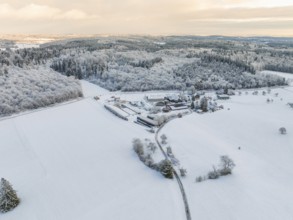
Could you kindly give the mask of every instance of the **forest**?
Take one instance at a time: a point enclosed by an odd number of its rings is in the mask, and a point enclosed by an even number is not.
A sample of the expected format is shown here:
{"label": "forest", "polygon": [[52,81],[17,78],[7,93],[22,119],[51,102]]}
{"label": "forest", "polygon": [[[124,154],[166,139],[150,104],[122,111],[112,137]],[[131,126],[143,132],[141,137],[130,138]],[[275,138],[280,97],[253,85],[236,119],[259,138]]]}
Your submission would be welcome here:
{"label": "forest", "polygon": [[0,55],[0,88],[1,108],[0,115],[6,115],[24,110],[33,109],[83,96],[78,80],[84,79],[112,91],[185,90],[201,90],[212,89],[216,90],[226,88],[234,89],[266,87],[282,85],[287,85],[285,79],[275,76],[262,74],[261,70],[269,70],[293,73],[293,40],[281,38],[236,38],[178,36],[160,37],[140,36],[114,37],[104,37],[73,39],[62,40],[41,45],[37,48],[31,48],[17,49],[11,41],[2,41]]}

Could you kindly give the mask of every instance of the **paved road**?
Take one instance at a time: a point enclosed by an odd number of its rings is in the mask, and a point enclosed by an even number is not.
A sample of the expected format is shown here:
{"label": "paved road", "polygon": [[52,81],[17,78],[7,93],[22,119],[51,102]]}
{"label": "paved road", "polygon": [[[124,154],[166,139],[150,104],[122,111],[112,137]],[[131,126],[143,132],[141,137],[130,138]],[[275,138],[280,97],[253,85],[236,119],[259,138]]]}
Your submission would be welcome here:
{"label": "paved road", "polygon": [[[174,168],[173,169],[173,173],[178,184],[181,192],[185,208],[186,218],[187,220],[191,220],[191,215],[187,198],[184,188],[184,187],[179,176]],[[155,138],[155,139],[162,153],[167,160],[169,160],[168,156],[164,150],[161,144],[158,139],[159,134],[163,127],[169,122],[174,119],[170,119],[172,120],[169,120],[159,127],[160,128],[156,131]]]}

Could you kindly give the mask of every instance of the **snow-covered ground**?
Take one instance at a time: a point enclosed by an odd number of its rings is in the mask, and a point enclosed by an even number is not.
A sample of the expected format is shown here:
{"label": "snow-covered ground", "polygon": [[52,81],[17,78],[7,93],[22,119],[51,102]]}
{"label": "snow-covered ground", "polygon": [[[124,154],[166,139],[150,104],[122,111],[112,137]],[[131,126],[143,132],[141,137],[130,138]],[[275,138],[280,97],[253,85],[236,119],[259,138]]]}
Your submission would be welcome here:
{"label": "snow-covered ground", "polygon": [[40,46],[40,44],[32,43],[17,43],[15,44],[16,48],[16,49],[20,49],[31,48],[39,48]]}
{"label": "snow-covered ground", "polygon": [[[73,220],[110,219],[132,220],[143,219],[172,219],[176,220],[185,218],[180,193],[175,181],[166,180],[158,173],[148,168],[141,163],[132,149],[131,141],[134,137],[147,138],[154,138],[144,128],[133,123],[124,121],[114,116],[104,108],[100,102],[88,98],[80,101],[66,105],[54,107],[34,113],[0,121],[0,174],[12,183],[21,199],[21,203],[14,211],[4,214],[0,214],[0,220],[14,220],[18,219],[27,220],[61,220],[68,219]],[[94,91],[92,87],[84,94],[89,94]],[[84,89],[89,88],[83,83]]]}
{"label": "snow-covered ground", "polygon": [[[13,220],[17,219],[28,220],[65,220],[88,220],[97,219],[142,220],[185,219],[184,207],[179,189],[175,180],[166,180],[158,173],[148,168],[141,163],[132,149],[131,142],[133,138],[148,138],[153,140],[154,134],[147,132],[145,128],[128,121],[121,120],[105,109],[102,105],[112,96],[118,96],[129,101],[142,99],[147,94],[160,94],[160,92],[132,93],[110,92],[87,82],[81,81],[85,98],[75,102],[49,108],[28,114],[16,116],[0,121],[0,175],[11,182],[21,198],[21,204],[11,212],[0,215],[1,220]],[[214,113],[194,114],[172,121],[161,131],[167,135],[174,154],[188,172],[188,176],[183,181],[189,202],[193,219],[204,219],[234,220],[259,219],[272,220],[277,219],[292,220],[293,210],[291,203],[293,196],[292,186],[293,182],[293,122],[292,117],[293,111],[286,103],[293,102],[293,87],[273,89],[271,94],[254,96],[250,90],[248,95],[233,96],[231,100],[219,101],[226,109]],[[218,164],[220,155],[228,155],[237,163],[232,175],[215,180],[209,180],[195,184],[195,177],[205,174]],[[288,135],[280,135],[277,130],[283,126],[287,128]],[[274,99],[270,104],[266,102],[267,98]],[[95,101],[93,96],[99,96],[101,100]],[[276,98],[274,93],[280,93]],[[160,160],[160,154],[155,158]]]}
{"label": "snow-covered ground", "polygon": [[93,84],[88,82],[89,81],[81,80],[81,85],[83,89],[83,93],[84,97],[91,97],[103,95],[109,94],[109,91],[105,89]]}
{"label": "snow-covered ground", "polygon": [[[278,219],[287,220],[292,219],[293,213],[292,203],[293,193],[293,111],[286,103],[293,102],[293,87],[289,87],[282,89],[273,89],[271,95],[264,96],[261,94],[257,96],[250,95],[233,96],[231,100],[221,101],[226,109],[213,113],[201,114],[193,114],[170,122],[161,132],[167,135],[174,154],[181,161],[181,165],[187,169],[188,175],[183,181],[189,201],[192,215],[195,219],[208,220],[216,219],[221,220],[238,220],[257,219],[274,220]],[[215,180],[209,180],[199,183],[195,183],[196,176],[205,175],[212,169],[212,165],[218,165],[220,155],[227,155],[234,160],[236,166],[232,175]],[[283,126],[287,129],[288,135],[280,135],[278,129]],[[271,103],[265,103],[268,97],[275,100]],[[275,97],[274,93],[279,93],[279,97]]]}

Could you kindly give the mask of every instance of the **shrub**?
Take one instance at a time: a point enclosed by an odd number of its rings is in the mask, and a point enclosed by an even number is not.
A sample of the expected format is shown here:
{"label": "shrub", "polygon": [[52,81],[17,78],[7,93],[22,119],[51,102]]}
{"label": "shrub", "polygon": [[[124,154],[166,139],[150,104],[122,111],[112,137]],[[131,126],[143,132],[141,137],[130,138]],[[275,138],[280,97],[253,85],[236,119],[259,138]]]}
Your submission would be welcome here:
{"label": "shrub", "polygon": [[135,138],[134,140],[133,138],[133,150],[139,155],[137,156],[141,156],[145,153],[144,152],[143,144],[140,139]]}
{"label": "shrub", "polygon": [[0,190],[0,212],[4,213],[9,211],[17,207],[20,202],[15,190],[14,190],[9,182],[3,178],[1,179]]}
{"label": "shrub", "polygon": [[187,173],[187,170],[183,168],[180,168],[179,171],[180,171],[180,175],[181,177],[185,177]]}
{"label": "shrub", "polygon": [[157,149],[157,147],[155,143],[151,142],[147,145],[147,147],[149,150],[150,151],[153,153],[155,153]]}
{"label": "shrub", "polygon": [[215,179],[219,178],[220,174],[213,165],[213,171],[208,172],[207,177],[209,179]]}
{"label": "shrub", "polygon": [[232,172],[232,170],[235,166],[235,164],[232,159],[231,159],[226,155],[220,157],[220,167],[218,171],[219,172],[221,176],[231,174]]}
{"label": "shrub", "polygon": [[161,138],[161,142],[162,144],[166,144],[167,142],[167,136],[164,134],[160,136]]}
{"label": "shrub", "polygon": [[197,182],[201,182],[205,180],[205,178],[201,176],[197,176],[199,177],[196,177],[195,181]]}
{"label": "shrub", "polygon": [[149,153],[145,158],[144,156],[145,159],[144,164],[149,167],[152,168],[154,167],[154,161],[151,155]]}
{"label": "shrub", "polygon": [[216,169],[215,165],[214,167],[213,165],[213,170],[209,172],[208,173],[206,177],[204,176],[200,176],[196,177],[195,181],[197,182],[201,182],[207,179],[217,179],[221,176],[226,176],[224,175],[232,174],[232,171],[235,166],[235,164],[232,159],[231,160],[228,156],[224,155],[225,156],[221,156],[220,159],[219,169]]}

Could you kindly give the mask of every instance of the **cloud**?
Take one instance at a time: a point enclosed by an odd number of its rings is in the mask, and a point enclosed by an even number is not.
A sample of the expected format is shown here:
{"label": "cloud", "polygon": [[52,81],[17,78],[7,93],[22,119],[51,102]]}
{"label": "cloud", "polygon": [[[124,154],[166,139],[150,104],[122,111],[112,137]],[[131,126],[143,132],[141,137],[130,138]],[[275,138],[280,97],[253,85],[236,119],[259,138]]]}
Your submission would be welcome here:
{"label": "cloud", "polygon": [[2,19],[21,20],[83,20],[96,18],[96,16],[94,15],[89,15],[86,13],[80,10],[75,9],[64,11],[58,8],[48,6],[44,5],[32,4],[26,5],[22,7],[18,8],[13,7],[6,3],[4,4],[0,4],[0,18]]}
{"label": "cloud", "polygon": [[270,35],[288,35],[293,36],[293,5],[292,0],[122,0],[53,0],[0,0],[0,20],[1,32],[6,33],[67,33],[90,34],[192,34],[220,34],[235,35],[244,34],[248,35],[256,33]]}
{"label": "cloud", "polygon": [[244,7],[251,8],[258,8],[271,7],[275,7],[292,6],[292,0],[198,0],[197,2],[200,9],[204,9],[223,8],[230,8],[241,7],[246,8]]}
{"label": "cloud", "polygon": [[242,21],[247,20],[245,21],[254,20],[293,20],[293,6],[289,6],[287,7],[283,7],[261,8],[231,8],[227,9],[219,8],[207,10],[201,10],[195,11],[192,13],[188,15],[183,15],[195,21],[198,20],[215,20],[219,21],[221,20]]}

